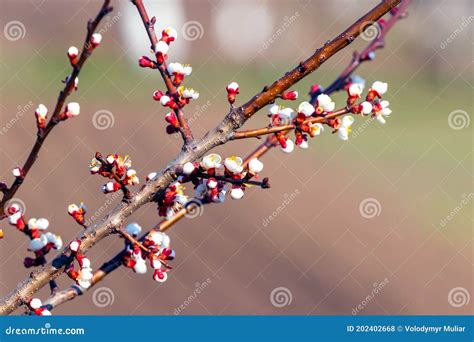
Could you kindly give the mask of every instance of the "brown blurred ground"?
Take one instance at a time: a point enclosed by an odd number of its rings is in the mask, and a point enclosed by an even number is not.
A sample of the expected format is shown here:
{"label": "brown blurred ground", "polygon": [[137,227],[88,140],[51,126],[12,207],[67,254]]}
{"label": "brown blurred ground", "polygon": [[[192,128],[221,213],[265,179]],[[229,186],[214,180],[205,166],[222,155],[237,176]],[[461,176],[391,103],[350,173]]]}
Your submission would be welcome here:
{"label": "brown blurred ground", "polygon": [[[178,255],[170,279],[163,286],[123,268],[116,271],[98,286],[112,289],[114,302],[106,307],[94,306],[93,291],[55,310],[54,314],[173,314],[183,304],[180,314],[350,314],[373,290],[374,284],[387,283],[363,308],[359,314],[472,314],[472,302],[457,308],[447,300],[451,290],[461,286],[472,296],[472,201],[462,208],[444,228],[441,223],[472,191],[472,125],[456,131],[448,126],[448,114],[456,110],[472,113],[472,21],[444,48],[439,47],[472,12],[472,2],[414,2],[409,17],[390,34],[386,49],[378,52],[378,59],[357,72],[371,82],[378,78],[390,83],[388,98],[394,111],[386,126],[371,123],[346,144],[327,133],[311,143],[309,151],[297,151],[288,157],[277,150],[265,157],[265,174],[274,186],[269,190],[249,189],[243,201],[205,207],[202,217],[182,221],[169,232]],[[66,213],[68,203],[85,201],[91,214],[105,207],[107,199],[100,191],[103,180],[89,175],[87,166],[94,152],[130,154],[141,177],[164,166],[180,149],[180,140],[164,134],[163,109],[152,101],[150,94],[163,84],[155,73],[138,71],[134,61],[148,50],[132,50],[122,28],[128,24],[131,3],[124,1],[115,5],[119,18],[104,35],[104,40],[80,76],[79,91],[70,98],[81,102],[81,117],[60,125],[48,140],[40,158],[17,197],[26,203],[28,217],[48,217],[53,232],[60,233],[66,242],[80,231]],[[187,82],[202,93],[198,102],[187,110],[199,137],[226,113],[224,86],[232,79],[241,85],[240,102],[246,99],[347,26],[376,2],[372,1],[289,1],[271,2],[273,17],[271,32],[275,32],[289,16],[299,13],[298,19],[267,49],[249,51],[247,58],[237,63],[213,34],[212,20],[228,2],[186,1],[183,20],[198,20],[204,27],[203,38],[187,43],[192,48],[182,52],[182,61],[192,63],[194,72]],[[95,13],[99,1],[24,1],[2,1],[1,25],[16,19],[25,24],[25,38],[12,42],[0,36],[0,71],[1,125],[8,128],[0,137],[1,180],[11,182],[11,169],[23,162],[35,137],[33,110],[41,102],[52,108],[63,78],[70,72],[64,52],[69,45],[82,43],[85,21]],[[0,243],[0,297],[8,292],[29,273],[22,266],[27,240],[4,222],[5,237]],[[350,60],[351,47],[338,55],[296,89],[303,95],[314,81],[326,85]],[[112,236],[88,254],[96,267],[119,251],[122,243]],[[138,211],[131,219],[150,229],[159,219],[152,204]],[[105,130],[95,129],[91,117],[101,109],[113,113],[114,126]],[[381,205],[379,215],[369,219],[360,216],[359,203],[368,198],[375,198]],[[280,308],[271,304],[271,292],[281,286],[291,292],[292,302]],[[243,140],[218,151],[225,155],[247,153],[257,142]],[[209,278],[211,283],[187,305],[188,297]],[[263,113],[246,127],[258,127],[267,122]],[[262,222],[281,206],[286,206],[267,226]],[[62,288],[71,283],[65,276],[58,281]],[[361,48],[366,43],[359,39],[353,48]],[[230,35],[229,44],[239,48]],[[249,2],[233,2],[247,7]],[[132,35],[145,35],[141,29]],[[255,21],[255,31],[261,29]]]}

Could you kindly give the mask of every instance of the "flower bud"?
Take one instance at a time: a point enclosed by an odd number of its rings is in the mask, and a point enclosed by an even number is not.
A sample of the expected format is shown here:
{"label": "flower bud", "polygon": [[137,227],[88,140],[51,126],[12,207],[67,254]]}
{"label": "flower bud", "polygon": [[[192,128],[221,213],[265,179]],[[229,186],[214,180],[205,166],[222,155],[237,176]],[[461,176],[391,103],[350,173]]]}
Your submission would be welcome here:
{"label": "flower bud", "polygon": [[168,107],[172,109],[177,109],[178,107],[175,101],[168,96],[166,95],[162,95],[160,99],[160,103],[165,107]]}
{"label": "flower bud", "polygon": [[32,298],[28,304],[30,308],[34,310],[39,309],[42,305],[42,301],[38,298]]}
{"label": "flower bud", "polygon": [[36,225],[39,230],[47,230],[49,226],[49,221],[45,218],[40,218],[36,220]]}
{"label": "flower bud", "polygon": [[193,89],[191,88],[186,88],[182,89],[182,87],[179,92],[182,97],[187,100],[191,99],[196,100],[199,98],[199,93]]}
{"label": "flower bud", "polygon": [[146,181],[149,181],[154,179],[158,174],[157,172],[152,172],[148,174],[146,178]]}
{"label": "flower bud", "polygon": [[153,279],[158,282],[165,282],[167,279],[167,273],[162,271],[161,269],[156,269],[153,275]]}
{"label": "flower bud", "polygon": [[171,125],[176,128],[178,128],[180,127],[179,122],[175,114],[171,112],[167,113],[165,116],[166,123],[167,122]]}
{"label": "flower bud", "polygon": [[165,60],[167,57],[167,53],[169,49],[169,45],[167,43],[163,41],[159,41],[156,45],[155,49],[155,53],[157,58],[158,63],[162,64]]}
{"label": "flower bud", "polygon": [[118,191],[121,187],[121,186],[119,183],[115,182],[109,182],[105,184],[104,184],[102,188],[103,193],[105,193],[105,194],[114,192]]}
{"label": "flower bud", "polygon": [[324,126],[320,123],[316,123],[314,124],[310,124],[309,127],[309,133],[311,137],[314,137],[321,134],[324,130]]}
{"label": "flower bud", "polygon": [[153,99],[156,101],[160,101],[161,97],[163,96],[163,92],[159,90],[156,90],[153,94]]}
{"label": "flower bud", "polygon": [[353,83],[349,86],[348,91],[349,96],[359,98],[363,91],[364,86],[360,83]]}
{"label": "flower bud", "polygon": [[334,110],[335,108],[335,104],[329,96],[325,94],[321,94],[317,96],[318,108],[319,109],[318,114],[320,114],[323,112],[330,112]]}
{"label": "flower bud", "polygon": [[254,158],[250,160],[248,166],[249,172],[255,175],[261,172],[262,171],[264,166],[262,162],[256,158]]}
{"label": "flower bud", "polygon": [[310,104],[311,103],[305,101],[300,104],[298,108],[298,113],[300,113],[307,117],[311,116],[315,111],[315,110],[314,106]]}
{"label": "flower bud", "polygon": [[236,96],[238,93],[239,95],[239,87],[238,83],[234,82],[231,82],[226,88],[227,94],[227,98],[229,103],[232,104],[235,102]]}
{"label": "flower bud", "polygon": [[166,27],[162,32],[162,36],[160,41],[161,41],[169,45],[169,43],[176,40],[177,36],[177,32],[174,28],[170,27]]}
{"label": "flower bud", "polygon": [[81,203],[80,207],[75,204],[70,204],[67,209],[69,215],[73,217],[78,224],[83,225],[85,222],[84,214],[86,213],[85,208],[83,204]]}
{"label": "flower bud", "polygon": [[93,48],[98,47],[96,46],[100,45],[102,39],[102,35],[99,33],[94,33],[91,38],[91,43]]}
{"label": "flower bud", "polygon": [[47,244],[48,243],[47,238],[43,233],[39,238],[35,238],[31,240],[30,240],[28,248],[28,250],[35,252],[39,251],[44,248]]}
{"label": "flower bud", "polygon": [[76,65],[78,60],[79,51],[76,46],[71,46],[67,51],[67,55],[69,59],[72,66]]}
{"label": "flower bud", "polygon": [[139,58],[139,66],[143,68],[150,68],[154,69],[157,67],[155,62],[153,61],[149,58],[145,56],[143,56]]}
{"label": "flower bud", "polygon": [[35,111],[35,115],[38,129],[44,129],[46,126],[46,120],[48,112],[48,110],[46,106],[42,104],[39,104]]}
{"label": "flower bud", "polygon": [[183,165],[183,172],[185,175],[189,175],[193,173],[194,172],[196,168],[194,164],[190,162],[188,162]]}
{"label": "flower bud", "polygon": [[289,153],[293,152],[294,148],[294,142],[290,139],[286,139],[286,143],[285,146],[282,146],[281,149],[284,153]]}
{"label": "flower bud", "polygon": [[217,187],[218,184],[215,178],[209,178],[206,183],[206,184],[209,189],[213,189]]}
{"label": "flower bud", "polygon": [[13,176],[18,179],[23,179],[25,176],[25,174],[22,168],[20,167],[15,167],[12,171]]}
{"label": "flower bud", "polygon": [[240,199],[244,196],[244,192],[242,188],[238,187],[234,187],[236,188],[232,188],[231,193],[231,198],[235,200],[239,200]]}
{"label": "flower bud", "polygon": [[296,100],[298,97],[298,92],[296,91],[287,91],[289,92],[284,92],[282,95],[282,99],[285,100]]}
{"label": "flower bud", "polygon": [[378,97],[380,97],[386,93],[388,89],[388,84],[383,82],[377,81],[373,83],[370,90],[374,91]]}
{"label": "flower bud", "polygon": [[60,118],[61,120],[65,120],[72,117],[78,116],[80,113],[80,107],[79,103],[75,102],[69,102],[66,107],[65,112],[61,113]]}
{"label": "flower bud", "polygon": [[369,102],[365,101],[360,104],[360,110],[363,115],[367,115],[371,113],[373,108],[372,104]]}
{"label": "flower bud", "polygon": [[70,250],[75,253],[77,253],[79,251],[81,243],[81,240],[75,240],[73,241],[69,244],[69,246]]}

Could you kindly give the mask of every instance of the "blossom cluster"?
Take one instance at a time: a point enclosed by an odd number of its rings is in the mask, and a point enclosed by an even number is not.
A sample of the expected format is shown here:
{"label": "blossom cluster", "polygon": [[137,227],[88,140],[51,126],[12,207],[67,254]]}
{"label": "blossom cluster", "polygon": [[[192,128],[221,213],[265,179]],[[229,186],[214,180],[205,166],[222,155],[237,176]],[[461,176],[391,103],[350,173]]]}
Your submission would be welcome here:
{"label": "blossom cluster", "polygon": [[73,240],[69,245],[72,255],[77,261],[80,269],[76,270],[73,262],[66,271],[67,275],[76,282],[76,284],[85,289],[90,288],[93,277],[93,273],[90,260],[81,253],[80,252],[81,240]]}
{"label": "blossom cluster", "polygon": [[30,238],[30,241],[27,249],[35,254],[35,258],[26,257],[24,260],[25,267],[29,267],[41,265],[45,264],[45,255],[49,253],[52,249],[57,250],[61,249],[63,245],[61,237],[51,232],[45,232],[49,227],[49,221],[44,218],[31,218],[26,223],[21,207],[17,204],[13,204],[7,208],[7,212],[9,223],[14,226]]}
{"label": "blossom cluster", "polygon": [[[334,130],[342,140],[348,140],[354,118],[350,115],[330,117],[335,113],[336,105],[329,95],[323,93],[319,93],[313,106],[310,102],[301,102],[296,110],[276,104],[271,105],[268,110],[268,115],[270,118],[270,125],[273,127],[288,125],[295,125],[295,139],[294,141],[281,132],[274,133],[277,138],[283,152],[290,153],[294,150],[295,145],[303,149],[309,148],[308,137],[314,137],[320,135],[324,130],[324,123]],[[340,113],[350,113],[364,115],[371,115],[377,119],[381,124],[385,123],[385,118],[391,114],[388,101],[382,99],[388,88],[387,84],[379,81],[374,82],[368,91],[364,101],[356,103],[362,96],[364,89],[364,80],[358,80],[346,84],[345,88],[348,94],[346,110],[342,109]],[[296,91],[282,94],[281,98],[287,100],[296,100],[298,96]],[[329,116],[327,120],[321,120],[322,122],[312,122],[319,117],[323,118]]]}
{"label": "blossom cluster", "polygon": [[[126,252],[122,261],[125,266],[132,269],[136,274],[143,274],[147,273],[147,262],[153,270],[153,280],[160,282],[165,282],[168,276],[167,271],[171,268],[167,263],[168,260],[173,260],[175,257],[175,251],[170,248],[170,239],[167,234],[153,230],[145,238],[142,245],[134,244],[127,240],[126,247]],[[124,230],[134,238],[135,238],[141,233],[142,227],[137,223],[130,223]]]}
{"label": "blossom cluster", "polygon": [[[135,185],[139,184],[139,179],[135,170],[131,168],[132,162],[128,156],[123,157],[117,154],[110,154],[104,159],[100,154],[96,152],[96,156],[91,161],[89,168],[91,174],[98,174],[106,178],[113,179],[102,186],[102,191],[105,193],[111,193],[119,190],[128,185]],[[76,208],[72,208],[73,211]]]}
{"label": "blossom cluster", "polygon": [[155,53],[156,61],[146,56],[140,57],[138,63],[140,67],[145,68],[157,69],[161,67],[160,71],[165,75],[164,77],[172,83],[172,87],[168,85],[168,91],[164,92],[160,90],[156,90],[153,94],[153,99],[161,103],[163,107],[171,109],[165,116],[165,121],[169,124],[166,131],[171,134],[176,132],[181,127],[177,116],[177,112],[191,101],[199,99],[199,92],[192,88],[185,87],[181,84],[184,82],[185,77],[190,76],[192,72],[192,68],[190,65],[177,62],[172,62],[166,65],[166,61],[168,58],[168,51],[171,42],[176,40],[177,36],[177,32],[174,28],[168,27],[162,31],[162,35],[155,47]]}
{"label": "blossom cluster", "polygon": [[[200,162],[188,162],[183,165],[182,174],[177,181],[170,185],[158,201],[158,210],[160,216],[164,216],[168,219],[174,216],[176,212],[187,206],[187,204],[192,202],[184,192],[185,188],[182,184],[190,182],[194,187],[194,198],[199,200],[202,203],[223,203],[228,193],[233,200],[241,199],[244,195],[244,192],[252,178],[257,178],[259,173],[263,170],[263,163],[256,158],[251,159],[246,165],[241,157],[233,156],[224,159],[218,154],[213,153],[203,157]],[[269,187],[268,180],[266,177],[258,185],[264,188]],[[147,178],[153,179],[154,173]]]}

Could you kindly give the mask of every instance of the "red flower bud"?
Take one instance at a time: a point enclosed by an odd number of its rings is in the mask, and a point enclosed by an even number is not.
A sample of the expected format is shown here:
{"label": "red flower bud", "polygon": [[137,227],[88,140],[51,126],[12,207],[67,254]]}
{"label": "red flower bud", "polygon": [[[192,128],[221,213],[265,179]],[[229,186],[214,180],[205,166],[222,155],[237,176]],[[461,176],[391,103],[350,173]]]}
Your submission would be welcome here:
{"label": "red flower bud", "polygon": [[296,91],[287,91],[289,92],[284,92],[282,95],[282,99],[287,100],[296,100],[298,97],[298,92]]}
{"label": "red flower bud", "polygon": [[155,62],[153,61],[149,58],[145,56],[141,56],[139,60],[139,66],[143,68],[151,68],[153,69],[157,67]]}
{"label": "red flower bud", "polygon": [[75,46],[70,46],[67,52],[67,55],[69,59],[72,66],[74,66],[77,64],[78,58],[77,58],[79,54],[79,50]]}
{"label": "red flower bud", "polygon": [[94,33],[91,38],[91,44],[93,48],[97,47],[101,42],[102,38],[102,35],[99,33]]}
{"label": "red flower bud", "polygon": [[167,114],[166,113],[165,119],[169,124],[176,128],[179,128],[179,122],[175,114],[171,112]]}
{"label": "red flower bud", "polygon": [[231,82],[226,88],[228,101],[231,105],[232,104],[235,102],[236,95],[239,94],[239,86],[236,82]]}
{"label": "red flower bud", "polygon": [[69,244],[69,246],[70,250],[75,253],[77,253],[79,251],[81,243],[81,240],[75,240],[73,241]]}
{"label": "red flower bud", "polygon": [[160,101],[161,97],[163,96],[163,92],[159,90],[156,90],[153,94],[153,99],[156,101]]}

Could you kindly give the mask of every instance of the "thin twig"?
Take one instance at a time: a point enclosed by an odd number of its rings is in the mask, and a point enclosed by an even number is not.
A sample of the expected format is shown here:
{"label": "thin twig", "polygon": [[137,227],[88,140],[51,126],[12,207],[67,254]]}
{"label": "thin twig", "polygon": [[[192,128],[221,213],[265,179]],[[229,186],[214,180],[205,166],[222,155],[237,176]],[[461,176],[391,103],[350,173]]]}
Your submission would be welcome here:
{"label": "thin twig", "polygon": [[[273,133],[288,131],[296,128],[296,124],[286,124],[288,125],[274,126],[261,128],[257,129],[242,131],[237,131],[233,134],[232,139],[242,139],[256,137]],[[324,123],[331,119],[338,117],[351,112],[348,108],[344,108],[337,111],[332,112],[323,117],[312,117],[304,121],[303,124],[316,123]]]}
{"label": "thin twig", "polygon": [[118,233],[127,240],[133,245],[136,245],[145,252],[148,253],[150,252],[148,248],[144,246],[141,242],[136,239],[131,235],[125,231],[121,229],[118,229]]}
{"label": "thin twig", "polygon": [[[152,50],[155,51],[158,43],[158,38],[155,31],[154,26],[154,21],[150,20],[146,9],[144,5],[142,0],[132,0],[132,2],[136,7],[139,13],[149,38]],[[180,127],[179,129],[184,141],[186,147],[193,139],[193,136],[191,130],[187,121],[181,108],[176,108],[174,111],[179,123]],[[168,94],[177,101],[179,99],[179,95],[177,90],[175,86],[172,81],[171,77],[168,72],[167,67],[166,61],[161,62],[163,63],[158,63],[158,69],[168,90]]]}

